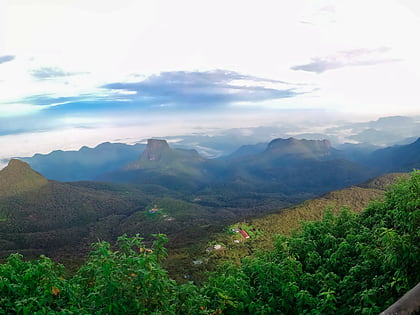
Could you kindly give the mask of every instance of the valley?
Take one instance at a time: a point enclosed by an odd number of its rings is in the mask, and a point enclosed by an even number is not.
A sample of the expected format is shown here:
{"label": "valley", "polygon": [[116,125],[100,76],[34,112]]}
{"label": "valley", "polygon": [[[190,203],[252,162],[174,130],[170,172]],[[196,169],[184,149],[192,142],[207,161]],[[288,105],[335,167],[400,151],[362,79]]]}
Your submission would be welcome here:
{"label": "valley", "polygon": [[[357,186],[335,193],[325,194],[331,191],[359,184],[386,171],[407,171],[418,162],[416,151],[420,141],[396,148],[375,151],[373,155],[385,165],[392,162],[395,168],[383,168],[382,172],[365,164],[344,159],[342,151],[333,148],[327,141],[288,139],[273,139],[262,152],[260,143],[256,150],[240,148],[237,154],[219,159],[206,159],[191,149],[174,149],[164,140],[150,139],[143,150],[125,145],[107,143],[94,150],[82,148],[80,152],[90,153],[89,157],[78,155],[74,152],[61,152],[59,157],[55,158],[56,153],[45,156],[37,155],[33,159],[24,159],[40,169],[50,168],[47,174],[58,168],[60,163],[72,173],[79,174],[93,161],[98,160],[96,175],[84,174],[97,180],[64,182],[49,180],[31,168],[30,164],[14,159],[0,173],[0,255],[4,258],[17,250],[29,258],[43,254],[70,265],[81,263],[89,251],[91,243],[100,240],[111,242],[124,233],[131,235],[140,234],[148,241],[151,234],[162,233],[168,235],[171,255],[168,264],[172,266],[169,270],[178,270],[180,265],[189,265],[210,239],[217,239],[227,226],[244,220],[259,230],[264,230],[264,239],[269,235],[289,233],[291,229],[298,227],[298,222],[320,218],[325,209],[332,206],[336,209],[346,205],[355,210],[363,208],[371,198],[377,197],[384,187],[367,189]],[[413,157],[410,165],[402,158],[405,167],[400,167],[394,162],[400,155]],[[128,152],[136,152],[137,157],[128,162],[120,157],[126,156]],[[337,204],[330,205],[337,195],[344,195]],[[108,173],[110,163],[118,168]],[[309,199],[314,199],[294,208],[289,208]],[[186,273],[174,271],[174,278]],[[313,207],[317,209],[314,213],[306,210]],[[269,226],[257,222],[273,222]],[[239,246],[238,251],[250,252]],[[267,240],[259,244],[268,246]],[[156,207],[155,213],[148,211]],[[281,215],[271,214],[280,211]]]}

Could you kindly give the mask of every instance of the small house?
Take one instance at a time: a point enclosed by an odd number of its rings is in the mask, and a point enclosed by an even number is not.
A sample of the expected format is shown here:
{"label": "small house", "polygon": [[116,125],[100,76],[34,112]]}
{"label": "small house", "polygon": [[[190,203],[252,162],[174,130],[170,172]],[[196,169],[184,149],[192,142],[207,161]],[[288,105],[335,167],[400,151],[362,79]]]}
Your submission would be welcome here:
{"label": "small house", "polygon": [[150,213],[154,213],[158,212],[158,209],[157,208],[153,208],[148,211]]}
{"label": "small house", "polygon": [[246,239],[250,238],[250,237],[246,231],[242,229],[239,230],[239,231],[244,238]]}

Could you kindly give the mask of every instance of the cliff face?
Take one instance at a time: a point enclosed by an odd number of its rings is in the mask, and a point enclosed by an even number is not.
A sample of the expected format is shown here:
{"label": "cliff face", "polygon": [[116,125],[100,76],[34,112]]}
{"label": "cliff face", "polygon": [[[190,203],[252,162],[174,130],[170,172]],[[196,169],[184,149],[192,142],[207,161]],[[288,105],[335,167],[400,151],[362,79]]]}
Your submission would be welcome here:
{"label": "cliff face", "polygon": [[149,139],[145,150],[141,156],[139,160],[157,161],[161,160],[163,154],[171,150],[166,140],[150,139]]}
{"label": "cliff face", "polygon": [[194,150],[176,149],[170,148],[166,140],[149,139],[146,148],[139,158],[139,159],[129,164],[123,168],[123,171],[151,171],[167,175],[188,175],[197,176],[201,175],[201,166],[205,159],[203,158]]}

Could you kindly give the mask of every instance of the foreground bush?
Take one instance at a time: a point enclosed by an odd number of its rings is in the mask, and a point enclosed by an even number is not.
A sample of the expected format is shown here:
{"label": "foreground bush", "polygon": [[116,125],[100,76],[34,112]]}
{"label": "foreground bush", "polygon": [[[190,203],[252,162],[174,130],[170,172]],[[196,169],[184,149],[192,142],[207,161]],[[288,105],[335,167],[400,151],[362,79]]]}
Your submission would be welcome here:
{"label": "foreground bush", "polygon": [[24,261],[19,254],[11,255],[5,264],[0,265],[0,314],[116,314],[339,314],[378,314],[420,281],[420,177],[420,172],[414,172],[409,179],[403,179],[387,192],[384,201],[371,203],[359,216],[345,209],[337,218],[327,212],[322,222],[307,222],[301,231],[290,237],[277,237],[275,249],[244,260],[241,267],[230,265],[221,266],[219,270],[209,275],[208,281],[200,288],[191,283],[180,285],[170,279],[160,264],[166,254],[163,244],[167,239],[162,235],[156,235],[156,240],[151,248],[146,248],[139,235],[132,238],[123,235],[117,240],[118,250],[113,252],[107,242],[96,243],[88,261],[69,279],[64,278],[64,268],[45,257],[31,262]]}

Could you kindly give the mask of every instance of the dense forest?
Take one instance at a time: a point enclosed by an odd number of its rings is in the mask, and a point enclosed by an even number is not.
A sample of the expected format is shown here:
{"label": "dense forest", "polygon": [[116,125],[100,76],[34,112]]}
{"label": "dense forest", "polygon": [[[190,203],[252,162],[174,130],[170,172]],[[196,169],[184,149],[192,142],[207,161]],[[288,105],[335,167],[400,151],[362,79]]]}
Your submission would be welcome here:
{"label": "dense forest", "polygon": [[420,281],[420,207],[420,172],[416,171],[408,178],[403,178],[386,193],[384,200],[372,202],[365,210],[358,214],[343,209],[338,216],[327,212],[321,221],[304,223],[301,229],[290,236],[276,236],[274,249],[262,251],[242,260],[241,264],[223,264],[200,285],[191,282],[180,284],[170,278],[162,265],[166,255],[164,244],[167,238],[163,235],[155,235],[156,239],[150,247],[146,247],[140,236],[128,237],[124,235],[119,238],[115,248],[105,242],[95,243],[87,262],[74,273],[70,273],[61,266],[43,256],[34,261],[25,261],[20,254],[12,254],[0,268],[0,314],[44,314],[56,312],[67,314],[299,314],[377,314],[389,306]]}

